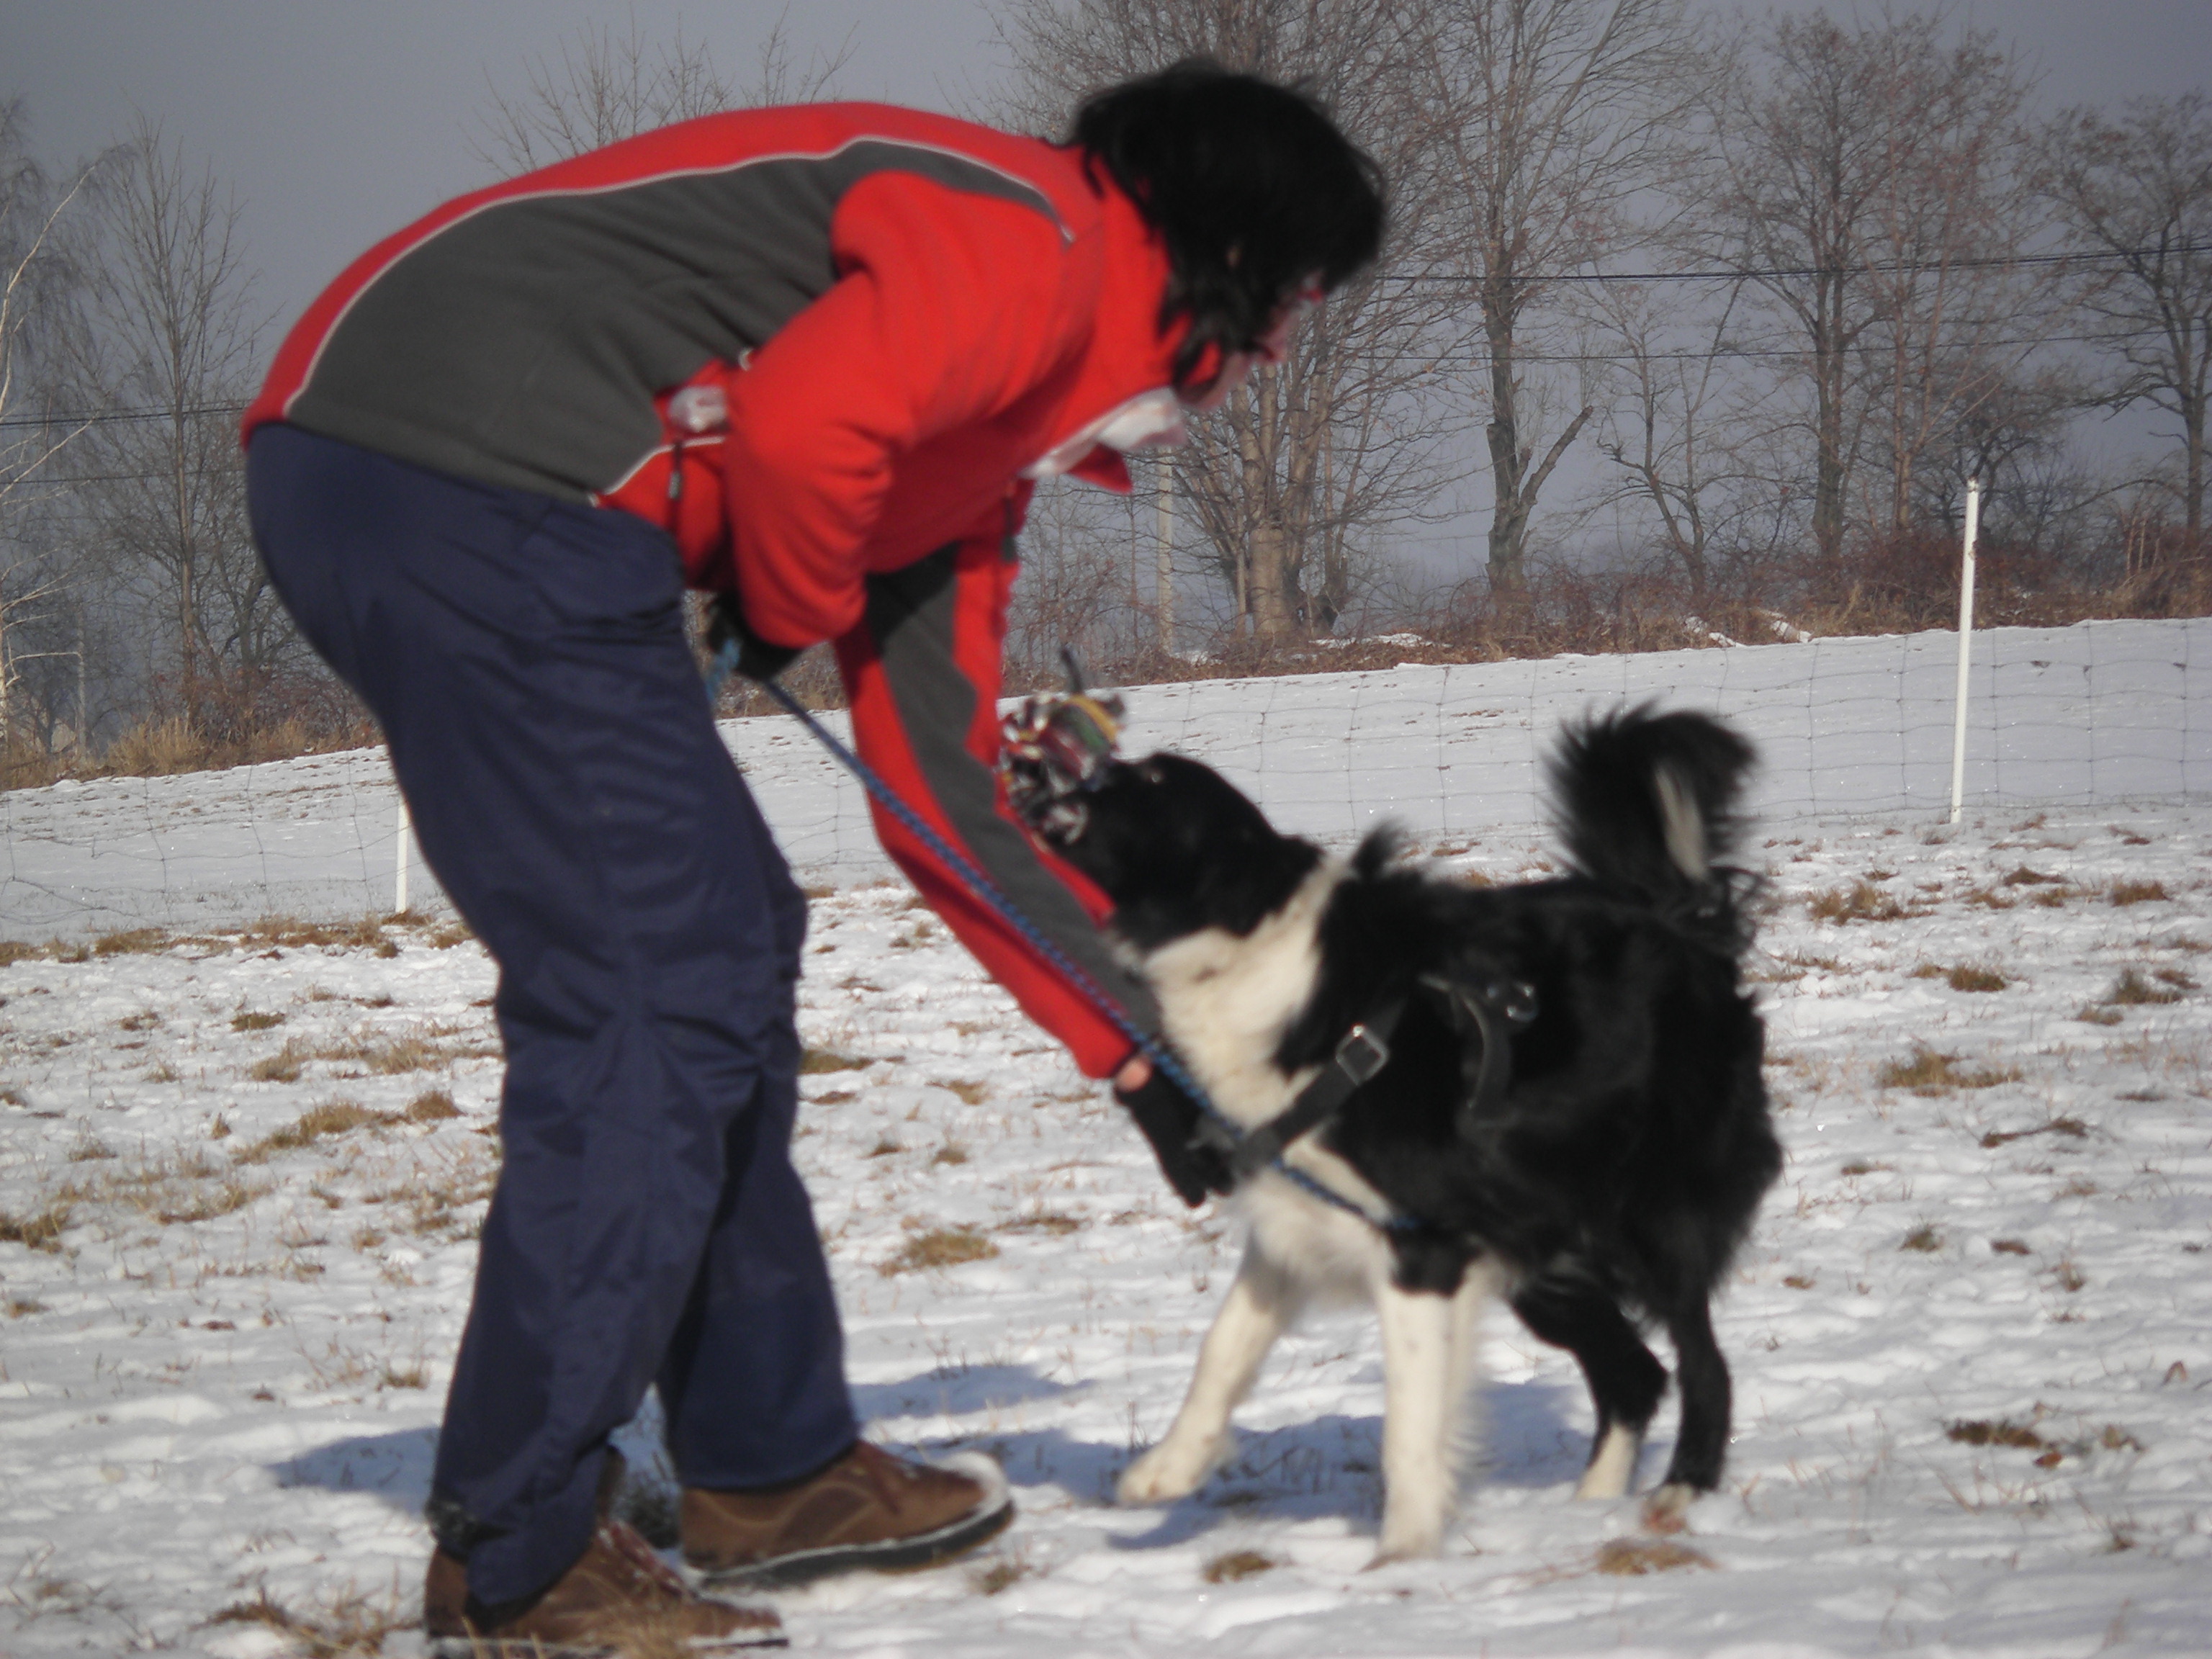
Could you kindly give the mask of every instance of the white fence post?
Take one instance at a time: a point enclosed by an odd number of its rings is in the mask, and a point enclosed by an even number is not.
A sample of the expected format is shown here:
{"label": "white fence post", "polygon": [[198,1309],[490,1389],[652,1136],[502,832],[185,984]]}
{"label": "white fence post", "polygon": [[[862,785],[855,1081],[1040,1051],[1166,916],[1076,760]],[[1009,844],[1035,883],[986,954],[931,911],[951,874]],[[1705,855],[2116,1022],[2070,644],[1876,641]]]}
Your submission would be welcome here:
{"label": "white fence post", "polygon": [[396,826],[395,882],[395,914],[405,913],[409,907],[409,854],[411,837],[411,820],[408,804],[404,793],[399,793]]}
{"label": "white fence post", "polygon": [[1975,580],[1975,546],[1978,523],[1979,486],[1978,478],[1970,478],[1967,488],[1962,558],[1954,746],[1949,822],[1958,823],[1962,816],[1971,639],[1972,631]]}

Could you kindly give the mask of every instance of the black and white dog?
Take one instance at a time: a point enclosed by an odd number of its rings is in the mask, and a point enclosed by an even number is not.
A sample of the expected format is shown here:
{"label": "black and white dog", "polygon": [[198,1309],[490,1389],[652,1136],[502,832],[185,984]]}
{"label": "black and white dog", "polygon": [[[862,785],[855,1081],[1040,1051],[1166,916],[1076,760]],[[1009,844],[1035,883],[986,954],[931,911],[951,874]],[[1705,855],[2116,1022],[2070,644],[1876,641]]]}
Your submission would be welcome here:
{"label": "black and white dog", "polygon": [[[1482,889],[1399,864],[1389,832],[1370,836],[1347,862],[1273,830],[1257,807],[1206,766],[1171,754],[1108,765],[1091,789],[1038,825],[1040,834],[1113,900],[1112,933],[1158,997],[1168,1040],[1254,1151],[1283,1139],[1282,1163],[1348,1204],[1331,1203],[1272,1165],[1245,1169],[1236,1195],[1251,1229],[1240,1272],[1205,1342],[1189,1394],[1168,1436],[1124,1473],[1119,1496],[1137,1504],[1188,1494],[1229,1450],[1228,1421],[1276,1337],[1315,1299],[1371,1299],[1380,1313],[1386,1371],[1381,1560],[1436,1553],[1455,1508],[1480,1310],[1502,1293],[1536,1336],[1575,1353],[1595,1399],[1597,1429],[1580,1496],[1622,1496],[1668,1377],[1632,1321],[1663,1325],[1677,1353],[1682,1419],[1671,1464],[1646,1517],[1665,1527],[1718,1480],[1730,1426],[1730,1377],[1709,1321],[1709,1299],[1781,1164],[1761,1076],[1763,1025],[1738,978],[1751,878],[1712,862],[1731,848],[1750,747],[1711,719],[1644,708],[1571,727],[1553,763],[1552,781],[1571,874],[1528,884]],[[1285,1117],[1302,1097],[1331,1110]]]}

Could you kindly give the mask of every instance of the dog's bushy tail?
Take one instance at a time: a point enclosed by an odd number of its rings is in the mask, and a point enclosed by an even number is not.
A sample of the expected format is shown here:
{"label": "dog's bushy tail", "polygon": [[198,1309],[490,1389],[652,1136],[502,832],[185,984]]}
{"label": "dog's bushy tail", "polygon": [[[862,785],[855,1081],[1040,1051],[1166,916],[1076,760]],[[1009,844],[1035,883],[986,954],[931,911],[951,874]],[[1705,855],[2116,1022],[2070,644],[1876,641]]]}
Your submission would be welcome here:
{"label": "dog's bushy tail", "polygon": [[1756,754],[1746,740],[1713,718],[1691,712],[1659,713],[1650,703],[1568,726],[1551,766],[1551,781],[1560,830],[1570,861],[1578,872],[1608,885],[1632,889],[1667,909],[1686,902],[1733,933],[1737,874],[1723,862],[1735,851],[1743,827],[1737,808]]}

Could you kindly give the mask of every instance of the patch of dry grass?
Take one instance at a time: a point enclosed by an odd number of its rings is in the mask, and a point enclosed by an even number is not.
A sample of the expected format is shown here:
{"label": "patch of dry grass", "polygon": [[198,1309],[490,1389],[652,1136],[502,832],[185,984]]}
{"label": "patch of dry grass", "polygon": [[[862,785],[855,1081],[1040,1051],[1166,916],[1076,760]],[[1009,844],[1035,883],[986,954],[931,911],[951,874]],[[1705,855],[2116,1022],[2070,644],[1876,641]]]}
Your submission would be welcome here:
{"label": "patch of dry grass", "polygon": [[291,1124],[276,1131],[237,1153],[241,1164],[261,1164],[274,1153],[303,1148],[325,1138],[348,1133],[362,1127],[388,1126],[405,1121],[400,1115],[376,1112],[355,1102],[340,1099],[310,1108]]}
{"label": "patch of dry grass", "polygon": [[1954,1089],[1984,1089],[2021,1079],[2022,1074],[2018,1067],[1961,1069],[1960,1056],[1918,1044],[1908,1059],[1887,1062],[1877,1075],[1881,1086],[1906,1088],[1923,1097],[1933,1097]]}
{"label": "patch of dry grass", "polygon": [[2086,1139],[2089,1132],[2088,1126],[2081,1120],[2070,1115],[2061,1115],[2029,1129],[2008,1132],[1990,1131],[1981,1137],[1979,1145],[1984,1148],[1992,1149],[2016,1140],[2045,1134],[2053,1134],[2073,1139]]}
{"label": "patch of dry grass", "polygon": [[1000,1252],[994,1242],[972,1228],[953,1227],[915,1232],[896,1255],[878,1266],[878,1272],[885,1276],[921,1270],[946,1268],[996,1256]]}
{"label": "patch of dry grass", "polygon": [[38,1210],[19,1217],[5,1211],[0,1211],[0,1243],[19,1243],[33,1249],[52,1254],[59,1251],[58,1238],[70,1224],[73,1206],[67,1201],[51,1200]]}
{"label": "patch of dry grass", "polygon": [[234,1015],[229,1026],[234,1031],[245,1032],[270,1030],[285,1023],[285,1014],[276,1012],[241,1011]]}
{"label": "patch of dry grass", "polygon": [[1711,1558],[1688,1546],[1672,1540],[1648,1538],[1617,1538],[1606,1541],[1597,1551],[1594,1565],[1597,1572],[1614,1576],[1638,1576],[1689,1568],[1716,1569],[1717,1564]]}
{"label": "patch of dry grass", "polygon": [[2156,982],[2132,966],[2123,969],[2101,1000],[2106,1006],[2170,1005],[2182,1000],[2183,991],[2163,974],[2155,976],[2164,983]]}
{"label": "patch of dry grass", "polygon": [[380,1601],[350,1588],[332,1595],[323,1606],[306,1612],[296,1611],[276,1601],[263,1585],[251,1599],[229,1603],[206,1620],[209,1626],[259,1626],[289,1638],[308,1659],[341,1659],[382,1654],[386,1638],[416,1623],[414,1615],[402,1613],[397,1593]]}
{"label": "patch of dry grass", "polygon": [[2122,880],[2114,883],[2108,893],[2110,902],[2116,907],[2126,907],[2147,902],[2166,902],[2171,896],[2161,882],[2155,880],[2130,881]]}
{"label": "patch of dry grass", "polygon": [[1237,1582],[1274,1570],[1280,1563],[1258,1551],[1242,1549],[1224,1553],[1211,1559],[1201,1568],[1201,1577],[1206,1583],[1214,1584]]}
{"label": "patch of dry grass", "polygon": [[233,1178],[225,1180],[211,1187],[201,1182],[188,1186],[174,1201],[165,1203],[152,1212],[154,1218],[165,1224],[188,1224],[217,1218],[252,1205],[271,1189],[267,1186],[250,1183]]}
{"label": "patch of dry grass", "polygon": [[1960,964],[1950,969],[1946,976],[1949,987],[1955,991],[1972,993],[1993,993],[2006,989],[2009,982],[2003,975],[1993,970],[1967,964]]}
{"label": "patch of dry grass", "polygon": [[1943,1239],[1940,1231],[1931,1224],[1923,1223],[1905,1237],[1899,1247],[1900,1250],[1918,1253],[1936,1253],[1942,1249]]}
{"label": "patch of dry grass", "polygon": [[1004,1233],[1042,1232],[1054,1237],[1064,1236],[1081,1229],[1085,1223],[1079,1218],[1056,1212],[1037,1212],[1002,1223],[996,1231]]}
{"label": "patch of dry grass", "polygon": [[1956,1419],[1946,1425],[1946,1437],[1953,1442],[1974,1446],[1996,1445],[2021,1449],[2041,1449],[2046,1443],[2033,1428],[2003,1419]]}
{"label": "patch of dry grass", "polygon": [[1848,889],[1830,889],[1814,896],[1808,903],[1813,919],[1841,924],[1860,921],[1880,921],[1903,919],[1910,914],[1905,906],[1869,880],[1862,878]]}
{"label": "patch of dry grass", "polygon": [[172,938],[168,930],[161,928],[143,928],[115,932],[101,936],[95,940],[92,948],[95,957],[106,957],[121,955],[156,953],[168,947]]}
{"label": "patch of dry grass", "polygon": [[360,1065],[372,1074],[388,1076],[448,1067],[459,1060],[496,1057],[499,1049],[486,1042],[455,1042],[439,1040],[453,1034],[450,1028],[437,1028],[427,1034],[408,1033],[353,1038],[313,1044],[300,1038],[289,1039],[281,1051],[251,1065],[247,1075],[256,1081],[296,1082],[308,1060]]}
{"label": "patch of dry grass", "polygon": [[433,1089],[423,1092],[414,1098],[401,1114],[404,1121],[413,1123],[428,1123],[454,1119],[461,1115],[450,1094],[443,1090]]}
{"label": "patch of dry grass", "polygon": [[[396,1231],[400,1226],[418,1235],[461,1238],[474,1237],[482,1225],[474,1207],[489,1200],[496,1183],[498,1160],[495,1143],[470,1138],[463,1140],[465,1149],[441,1170],[418,1175],[399,1185],[364,1194],[363,1203],[392,1206],[386,1214]],[[392,1212],[404,1211],[404,1222]]]}
{"label": "patch of dry grass", "polygon": [[98,1204],[116,1205],[161,1224],[191,1224],[230,1214],[253,1203],[270,1191],[269,1186],[247,1182],[202,1152],[195,1148],[168,1158],[131,1164],[92,1177],[69,1182],[56,1191],[52,1201],[64,1206]]}
{"label": "patch of dry grass", "polygon": [[872,1063],[868,1059],[843,1054],[831,1049],[808,1048],[803,1052],[799,1068],[799,1075],[818,1075],[846,1071],[865,1069]]}
{"label": "patch of dry grass", "polygon": [[969,1585],[980,1596],[989,1597],[1000,1594],[1030,1574],[1033,1569],[1025,1553],[1018,1550],[988,1562],[971,1573],[969,1577]]}
{"label": "patch of dry grass", "polygon": [[262,917],[232,935],[242,947],[282,948],[331,947],[374,947],[389,943],[384,933],[384,917],[374,915],[365,916],[349,921],[311,922],[294,916],[278,915]]}

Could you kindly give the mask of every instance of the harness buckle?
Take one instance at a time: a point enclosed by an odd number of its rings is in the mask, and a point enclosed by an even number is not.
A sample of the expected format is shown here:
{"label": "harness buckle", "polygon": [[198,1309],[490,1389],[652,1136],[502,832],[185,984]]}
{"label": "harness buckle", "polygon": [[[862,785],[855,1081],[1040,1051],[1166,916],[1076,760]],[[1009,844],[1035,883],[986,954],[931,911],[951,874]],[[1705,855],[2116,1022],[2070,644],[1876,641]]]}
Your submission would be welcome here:
{"label": "harness buckle", "polygon": [[1390,1056],[1389,1046],[1362,1024],[1354,1024],[1336,1048],[1334,1062],[1356,1085],[1364,1085],[1388,1065]]}

